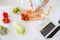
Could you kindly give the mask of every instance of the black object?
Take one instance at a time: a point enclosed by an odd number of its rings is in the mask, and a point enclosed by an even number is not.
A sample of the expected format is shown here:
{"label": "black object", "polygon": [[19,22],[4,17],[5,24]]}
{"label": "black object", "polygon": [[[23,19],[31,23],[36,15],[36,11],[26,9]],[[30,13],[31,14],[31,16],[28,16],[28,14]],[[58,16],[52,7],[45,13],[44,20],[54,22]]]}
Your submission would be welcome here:
{"label": "black object", "polygon": [[60,20],[58,20],[59,25],[60,24]]}
{"label": "black object", "polygon": [[47,23],[47,27],[46,25],[40,32],[44,35],[42,36],[46,36],[55,26],[51,21],[48,25]]}
{"label": "black object", "polygon": [[60,30],[60,26],[58,26],[47,38],[51,38]]}

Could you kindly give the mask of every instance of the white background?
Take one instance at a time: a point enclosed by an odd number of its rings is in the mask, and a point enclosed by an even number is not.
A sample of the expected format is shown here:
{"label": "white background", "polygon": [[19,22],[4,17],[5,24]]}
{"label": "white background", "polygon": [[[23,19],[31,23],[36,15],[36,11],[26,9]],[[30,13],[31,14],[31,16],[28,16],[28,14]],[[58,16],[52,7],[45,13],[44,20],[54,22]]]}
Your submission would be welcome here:
{"label": "white background", "polygon": [[[43,37],[42,34],[38,32],[36,29],[36,27],[38,27],[42,21],[41,20],[40,21],[28,21],[28,22],[25,22],[20,20],[20,14],[17,14],[16,15],[12,13],[12,8],[16,6],[20,6],[20,0],[9,0],[9,2],[6,4],[7,0],[1,0],[0,3],[1,6],[0,6],[0,24],[4,26],[9,28],[9,33],[6,36],[0,36],[1,37],[1,40],[60,40],[60,31],[52,38],[51,39],[47,39]],[[60,25],[57,23],[59,19],[60,20],[60,0],[50,0],[49,3],[45,7],[43,7],[43,9],[47,9],[49,6],[52,6],[52,11],[50,12],[49,18],[52,20],[52,22],[54,22],[56,25]],[[12,23],[18,21],[21,23],[25,26],[26,31],[25,34],[22,36],[22,35],[17,34],[12,27]],[[1,21],[3,17],[2,16],[3,11],[7,11],[9,13],[9,17],[11,21],[11,23],[7,25],[7,24],[2,23],[2,21]],[[10,6],[7,6],[8,3]],[[2,5],[4,3],[5,5]],[[14,4],[15,6],[13,6]],[[26,6],[28,6],[26,5]],[[15,19],[13,20],[13,19]],[[6,5],[6,6],[5,6]],[[12,6],[11,5],[12,5]],[[46,12],[46,11],[45,11]]]}

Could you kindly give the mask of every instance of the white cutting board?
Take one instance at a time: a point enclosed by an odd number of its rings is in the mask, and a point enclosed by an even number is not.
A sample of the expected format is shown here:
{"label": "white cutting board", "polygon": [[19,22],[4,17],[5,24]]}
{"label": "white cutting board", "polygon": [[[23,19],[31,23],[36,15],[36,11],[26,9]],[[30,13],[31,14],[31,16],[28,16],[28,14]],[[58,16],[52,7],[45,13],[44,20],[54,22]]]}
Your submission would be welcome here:
{"label": "white cutting board", "polygon": [[[41,20],[39,21],[31,21],[25,22],[21,21],[20,16],[19,14],[15,15],[16,14],[12,14],[11,9],[16,6],[21,6],[20,5],[19,3],[21,3],[19,1],[21,0],[16,0],[18,1],[14,0],[12,1],[17,3],[13,3],[15,6],[4,6],[0,6],[0,24],[1,24],[8,27],[9,28],[9,32],[8,35],[4,36],[0,36],[0,39],[3,40],[60,40],[60,30],[53,38],[49,39],[44,38],[42,34],[37,31],[36,28],[37,27],[41,24],[42,21]],[[59,5],[60,1],[60,0],[50,0],[48,4],[44,7],[43,6],[44,10],[48,8],[48,6],[52,5],[50,6],[52,6],[52,10],[49,16],[50,19],[54,21],[53,22],[57,25],[59,24],[57,23],[60,18],[60,3]],[[14,30],[12,27],[12,22],[14,22],[14,21],[18,21],[22,23],[25,27],[26,31],[24,35],[22,36],[23,35],[18,35]],[[7,11],[8,12],[10,17],[9,18],[11,19],[11,23],[7,25],[2,23],[1,18],[2,20],[2,13],[3,11]],[[0,2],[1,4],[2,5],[2,2],[4,1],[5,2],[7,0],[1,0]],[[10,4],[12,5],[12,3],[9,3]],[[13,0],[9,0],[11,1]],[[26,6],[26,8],[27,8],[27,7]],[[13,19],[14,19],[15,20],[13,20]]]}

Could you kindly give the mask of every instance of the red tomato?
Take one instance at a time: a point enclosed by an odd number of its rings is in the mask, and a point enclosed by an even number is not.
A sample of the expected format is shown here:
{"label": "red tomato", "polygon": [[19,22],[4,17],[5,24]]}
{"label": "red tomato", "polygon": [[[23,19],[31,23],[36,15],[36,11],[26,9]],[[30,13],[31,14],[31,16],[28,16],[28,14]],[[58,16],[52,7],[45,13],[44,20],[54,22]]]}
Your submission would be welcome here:
{"label": "red tomato", "polygon": [[7,12],[3,12],[3,16],[4,18],[8,18],[8,13]]}
{"label": "red tomato", "polygon": [[26,21],[29,20],[29,17],[26,17],[25,19]]}
{"label": "red tomato", "polygon": [[4,18],[2,19],[3,23],[8,24],[6,23],[10,23],[10,20],[8,18]]}

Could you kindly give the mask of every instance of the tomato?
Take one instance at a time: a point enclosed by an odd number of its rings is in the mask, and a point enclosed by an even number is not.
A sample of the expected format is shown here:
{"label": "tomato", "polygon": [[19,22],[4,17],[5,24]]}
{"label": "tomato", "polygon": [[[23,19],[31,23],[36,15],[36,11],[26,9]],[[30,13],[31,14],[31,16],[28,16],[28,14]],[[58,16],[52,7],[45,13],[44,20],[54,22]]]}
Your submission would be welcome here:
{"label": "tomato", "polygon": [[2,19],[3,23],[7,23],[5,24],[10,23],[10,20],[8,18],[4,18]]}
{"label": "tomato", "polygon": [[7,12],[3,12],[3,16],[4,18],[8,18],[8,13]]}
{"label": "tomato", "polygon": [[30,19],[28,18],[27,16],[25,19],[26,21]]}

